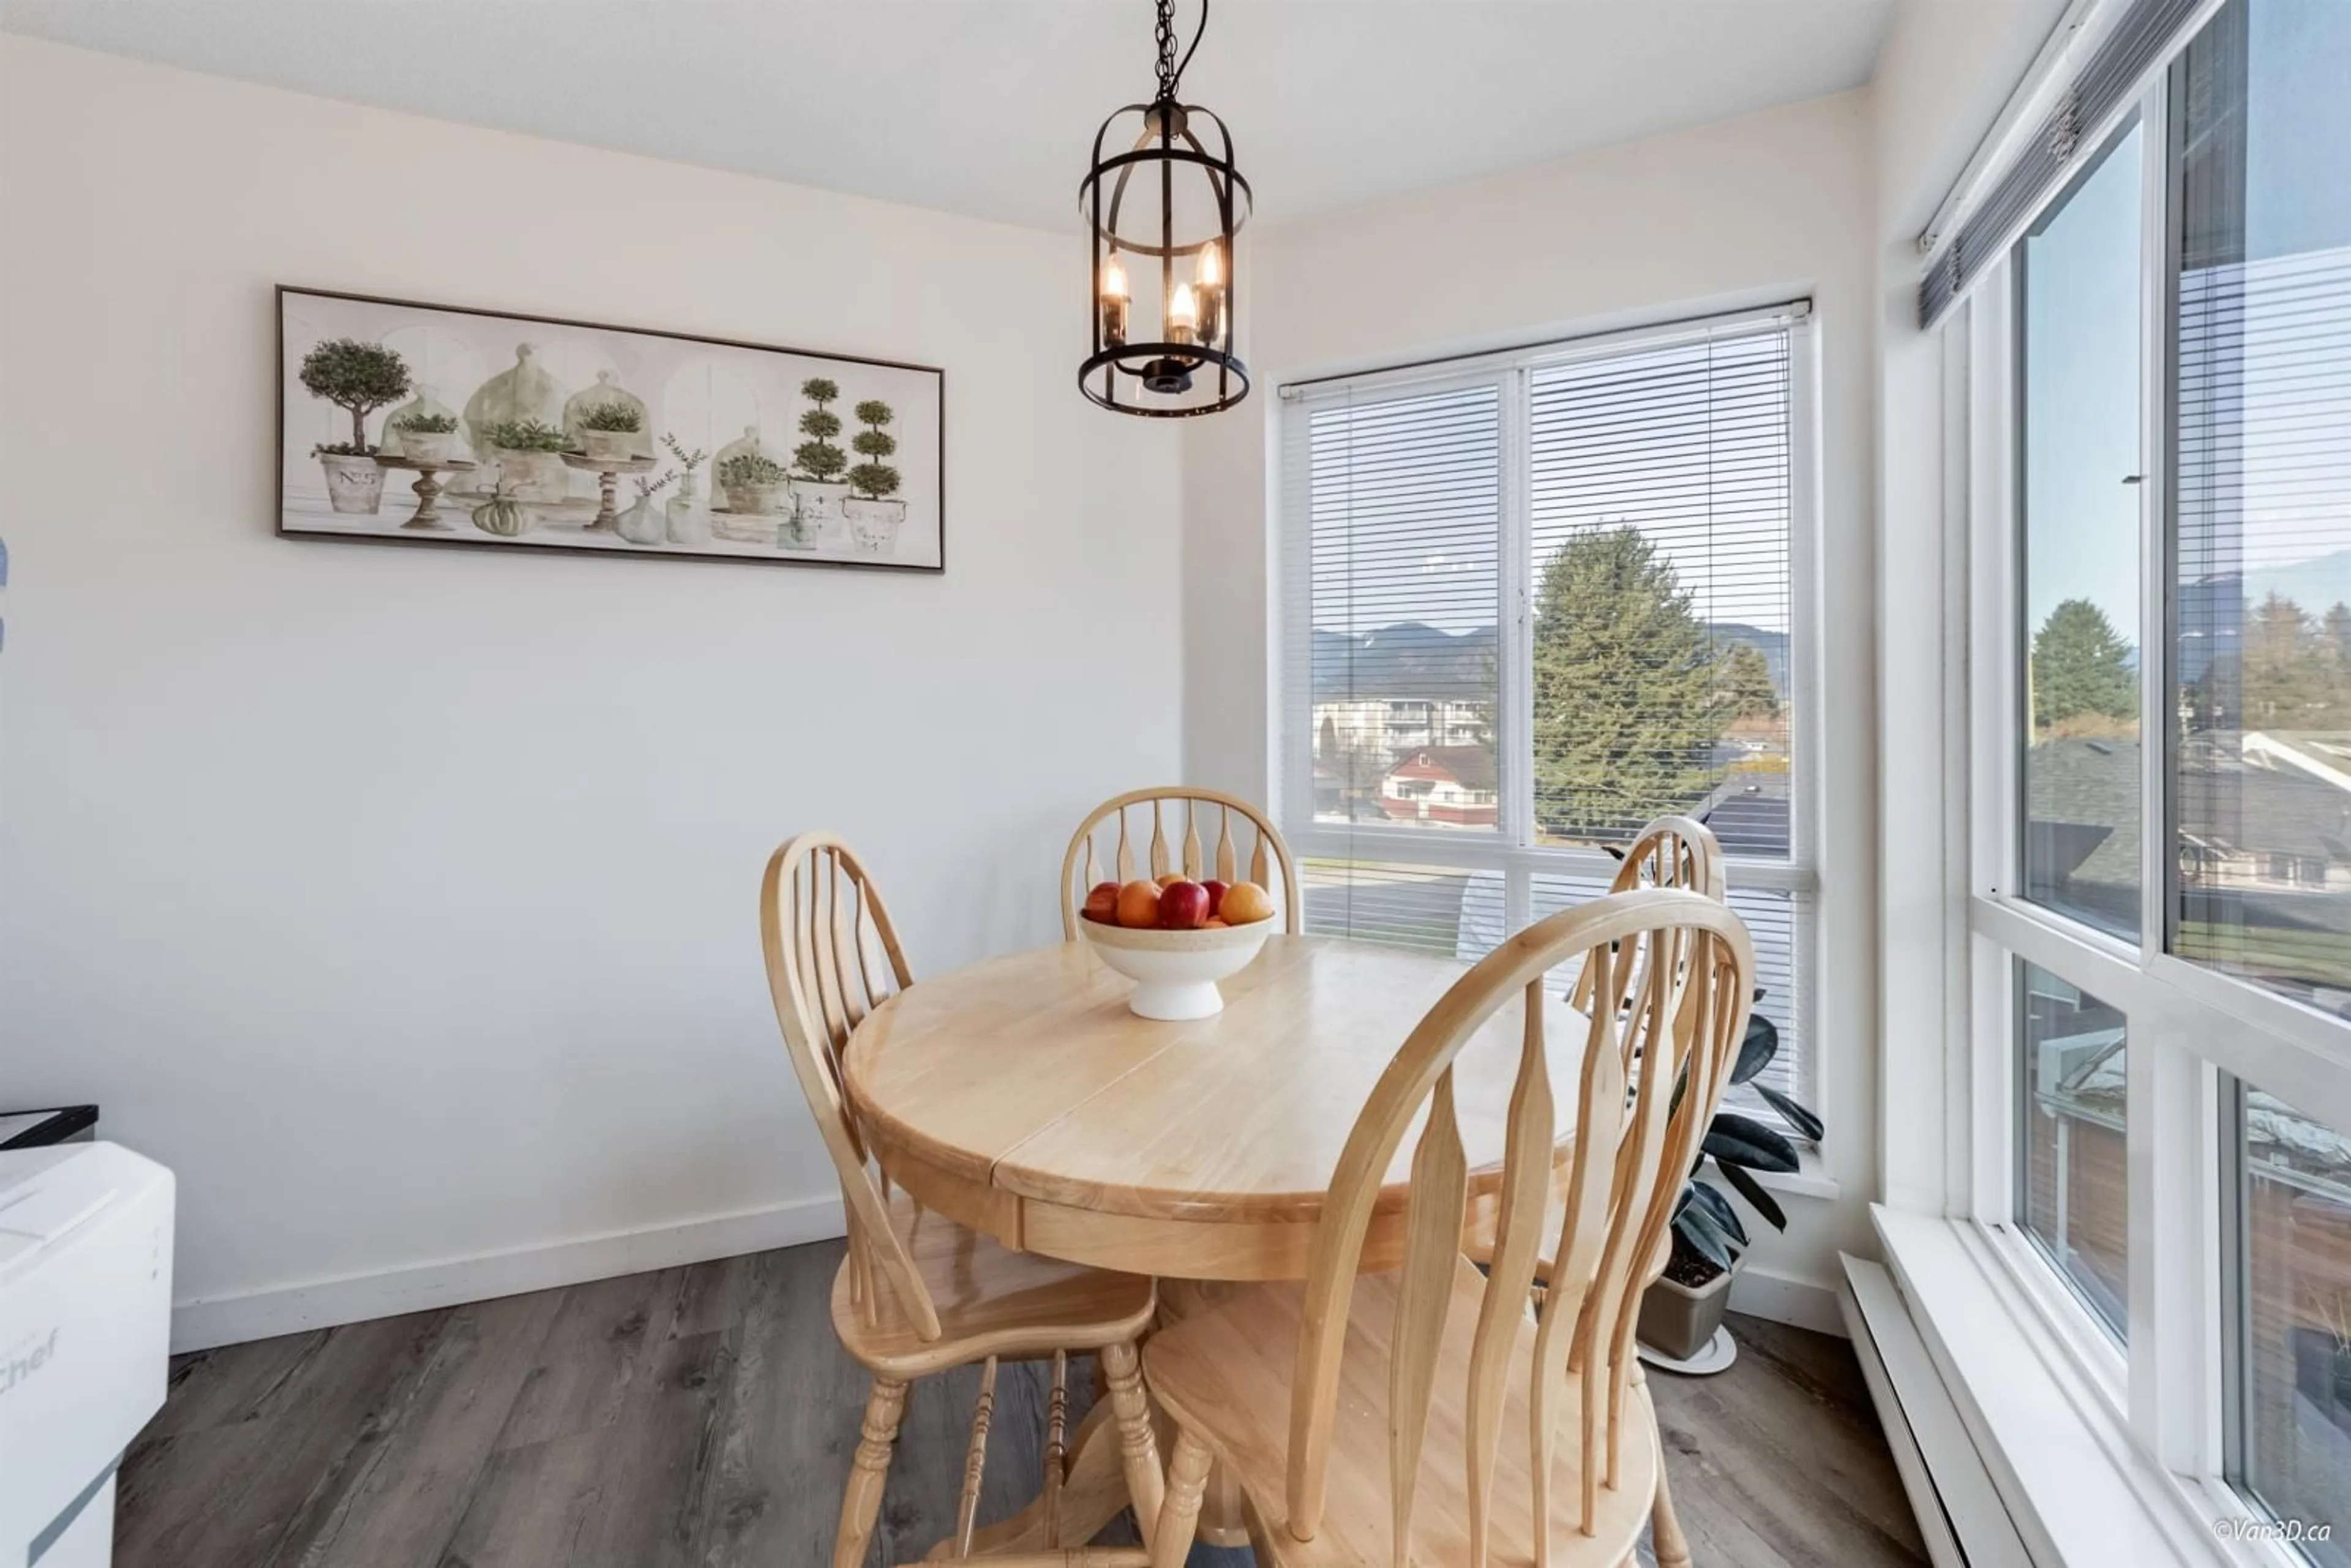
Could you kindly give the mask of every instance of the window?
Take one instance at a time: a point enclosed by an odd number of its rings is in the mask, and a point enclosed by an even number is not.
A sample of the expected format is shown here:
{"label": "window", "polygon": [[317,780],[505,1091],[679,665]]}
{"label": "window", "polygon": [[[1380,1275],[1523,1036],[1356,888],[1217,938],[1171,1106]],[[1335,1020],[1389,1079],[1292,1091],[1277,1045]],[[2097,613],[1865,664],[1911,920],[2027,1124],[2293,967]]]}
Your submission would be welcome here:
{"label": "window", "polygon": [[1968,444],[1967,717],[1971,1082],[2007,1090],[1973,1099],[1968,1212],[2121,1426],[2207,1520],[2268,1519],[2273,1539],[2326,1568],[2351,1568],[2351,8],[2333,0],[2226,0],[2189,36],[2148,42],[2114,107],[2074,150],[2034,152],[2067,172],[2015,211],[2006,252],[1983,260],[1944,337],[1971,395],[1953,402]]}
{"label": "window", "polygon": [[2328,1526],[2325,1542],[2306,1530],[2303,1543],[2315,1561],[2337,1568],[2351,1564],[2351,1141],[2257,1089],[2238,1095],[2230,1218],[2237,1291],[2232,1304],[2241,1383],[2232,1414],[2230,1474],[2273,1519]]}
{"label": "window", "polygon": [[2018,1219],[2097,1318],[2120,1336],[2126,1325],[2126,1025],[2121,1012],[2030,963],[2018,963],[2019,1037],[2022,1041]]}
{"label": "window", "polygon": [[2351,1016],[2351,9],[2320,0],[2237,0],[2189,46],[2182,64],[2177,276],[2177,552],[2173,564],[2176,828],[2196,848],[2179,862],[2169,943],[2180,957]]}
{"label": "window", "polygon": [[1809,528],[1809,310],[1796,307],[1284,391],[1283,825],[1302,858],[1308,928],[1477,956],[1524,925],[1604,890],[1620,848],[1651,818],[1677,811],[1708,821],[1732,858],[1733,900],[1758,939],[1761,1012],[1781,1030],[1782,1051],[1761,1082],[1806,1099],[1805,967],[1813,893],[1802,737],[1810,643],[1798,563]]}
{"label": "window", "polygon": [[2096,160],[2085,177],[2029,232],[2017,251],[2022,533],[2020,603],[2022,611],[2024,896],[2097,928],[2136,940],[2140,922],[2140,696],[2137,668],[2140,448],[2141,135],[2135,125]]}

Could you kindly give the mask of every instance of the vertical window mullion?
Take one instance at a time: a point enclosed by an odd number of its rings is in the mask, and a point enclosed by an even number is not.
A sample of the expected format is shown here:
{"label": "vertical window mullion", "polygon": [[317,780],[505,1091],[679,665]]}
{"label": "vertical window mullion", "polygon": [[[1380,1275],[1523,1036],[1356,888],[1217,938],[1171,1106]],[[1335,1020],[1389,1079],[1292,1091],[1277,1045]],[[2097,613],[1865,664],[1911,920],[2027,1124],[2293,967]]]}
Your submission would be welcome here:
{"label": "vertical window mullion", "polygon": [[[2016,561],[2018,533],[2014,388],[2018,381],[2011,260],[1994,264],[1964,308],[1972,395],[1966,431],[1969,443],[1968,501],[1973,547],[1970,587],[1969,887],[1995,898],[2017,891],[2022,774],[2019,743],[2022,639],[2018,632]],[[1970,1097],[1973,1109],[1969,1194],[1976,1218],[1990,1223],[2012,1223],[2022,1188],[2014,1164],[2022,1132],[2014,1113],[2018,1099],[2012,967],[2005,952],[1971,941]]]}
{"label": "vertical window mullion", "polygon": [[[1496,728],[1502,834],[1508,843],[1524,850],[1534,839],[1532,630],[1531,454],[1530,371],[1520,366],[1504,374],[1500,397],[1502,480],[1500,570],[1498,591],[1498,624],[1505,628]],[[1526,860],[1514,856],[1504,878],[1505,929],[1515,933],[1533,920],[1532,874]]]}
{"label": "vertical window mullion", "polygon": [[[2132,1055],[2126,1083],[2126,1226],[2129,1242],[2129,1304],[2135,1330],[2128,1347],[2126,1411],[2131,1430],[2141,1444],[2178,1469],[2195,1444],[2195,1379],[2201,1359],[2189,1305],[2199,1264],[2192,1255],[2194,1229],[2176,1207],[2194,1191],[2181,1180],[2202,1166],[2192,1123],[2196,1064],[2155,1021],[2134,1012],[2129,1020],[2142,1044]],[[2164,947],[2166,894],[2164,809],[2168,557],[2162,484],[2166,329],[2173,158],[2164,94],[2159,86],[2148,91],[2139,109],[2142,131],[2138,500],[2139,592],[2137,637],[2141,736],[2139,915],[2140,960]]]}

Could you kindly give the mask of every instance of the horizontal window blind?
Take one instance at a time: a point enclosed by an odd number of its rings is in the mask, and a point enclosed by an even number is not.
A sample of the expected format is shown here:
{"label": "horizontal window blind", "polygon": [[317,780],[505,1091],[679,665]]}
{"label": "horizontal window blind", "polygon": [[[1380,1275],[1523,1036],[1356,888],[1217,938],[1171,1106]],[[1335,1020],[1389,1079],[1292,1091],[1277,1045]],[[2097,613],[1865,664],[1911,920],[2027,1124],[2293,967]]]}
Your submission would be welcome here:
{"label": "horizontal window blind", "polygon": [[1652,817],[1677,811],[1708,820],[1733,858],[1734,901],[1757,941],[1761,1009],[1781,1029],[1782,1054],[1763,1081],[1801,1099],[1808,1093],[1807,969],[1813,882],[1800,834],[1794,727],[1801,708],[1795,520],[1801,503],[1798,362],[1810,337],[1809,312],[1798,306],[1741,319],[1286,389],[1280,457],[1283,518],[1282,819],[1301,858],[1309,930],[1476,958],[1519,927],[1604,891],[1620,848]]}
{"label": "horizontal window blind", "polygon": [[1628,843],[1644,823],[1668,811],[1723,818],[1739,853],[1789,856],[1790,395],[1788,333],[1775,330],[1537,369],[1531,377],[1534,831],[1537,842]]}
{"label": "horizontal window blind", "polygon": [[1502,532],[1499,392],[1489,384],[1403,397],[1343,402],[1306,416],[1312,586],[1310,674],[1315,727],[1313,794],[1316,818],[1334,821],[1366,821],[1491,831],[1496,823],[1495,712],[1499,689],[1497,610]]}
{"label": "horizontal window blind", "polygon": [[2135,0],[2061,85],[2054,104],[2003,165],[1995,170],[1944,234],[1922,237],[1931,245],[1930,258],[1917,292],[1917,317],[1922,329],[1931,328],[1989,267],[2001,259],[2042,208],[2071,179],[2146,86],[2148,78],[2178,47],[2207,0]]}

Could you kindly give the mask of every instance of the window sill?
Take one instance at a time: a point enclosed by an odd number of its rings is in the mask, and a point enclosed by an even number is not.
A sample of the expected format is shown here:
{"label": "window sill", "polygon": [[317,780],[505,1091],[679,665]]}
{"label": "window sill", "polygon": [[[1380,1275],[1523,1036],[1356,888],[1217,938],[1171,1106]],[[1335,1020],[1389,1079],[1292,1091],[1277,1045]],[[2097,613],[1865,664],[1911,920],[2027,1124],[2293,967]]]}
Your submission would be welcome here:
{"label": "window sill", "polygon": [[1842,1185],[1830,1172],[1818,1146],[1808,1144],[1798,1144],[1799,1169],[1794,1173],[1753,1172],[1759,1185],[1775,1193],[1833,1201],[1842,1197]]}
{"label": "window sill", "polygon": [[2115,1563],[2199,1568],[2281,1563],[2277,1548],[2220,1541],[2218,1521],[2244,1516],[2235,1501],[2161,1467],[2134,1444],[2108,1393],[1991,1249],[1992,1243],[1970,1222],[1897,1212],[1873,1204],[1872,1219],[1913,1322],[2031,1558],[2039,1568],[2104,1568]]}

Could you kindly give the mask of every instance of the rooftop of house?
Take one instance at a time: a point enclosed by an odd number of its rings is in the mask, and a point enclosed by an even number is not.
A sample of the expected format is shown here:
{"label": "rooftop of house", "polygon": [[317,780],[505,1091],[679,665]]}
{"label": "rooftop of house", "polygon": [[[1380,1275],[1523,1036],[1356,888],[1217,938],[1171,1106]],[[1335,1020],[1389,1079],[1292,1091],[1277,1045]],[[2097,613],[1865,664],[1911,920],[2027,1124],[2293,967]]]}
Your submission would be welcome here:
{"label": "rooftop of house", "polygon": [[1415,747],[1399,753],[1387,772],[1390,778],[1451,779],[1468,789],[1491,791],[1498,787],[1497,767],[1492,748],[1484,745]]}

